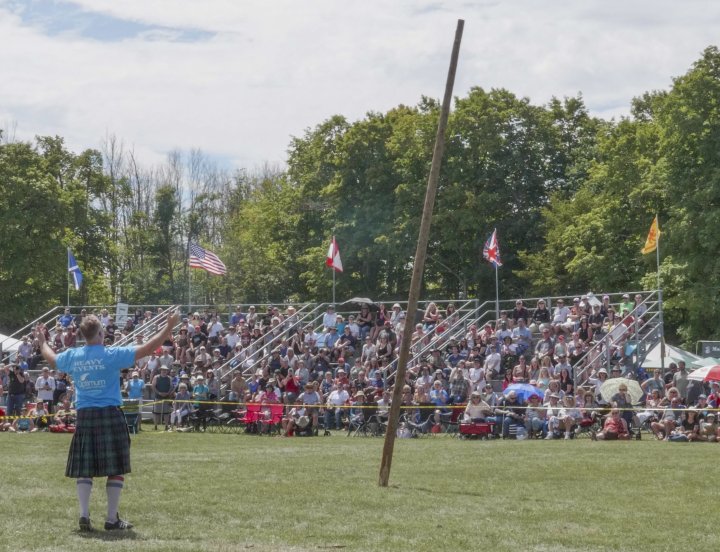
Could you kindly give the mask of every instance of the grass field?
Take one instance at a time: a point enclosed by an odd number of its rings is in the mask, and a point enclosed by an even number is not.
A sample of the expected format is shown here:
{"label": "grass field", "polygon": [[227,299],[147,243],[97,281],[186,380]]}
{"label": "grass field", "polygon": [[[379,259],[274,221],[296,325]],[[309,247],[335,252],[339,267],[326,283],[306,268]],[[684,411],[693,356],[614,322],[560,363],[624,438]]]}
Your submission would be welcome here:
{"label": "grass field", "polygon": [[[77,505],[74,482],[63,477],[69,436],[52,434],[0,435],[3,462],[1,491],[0,544],[1,550],[70,550],[76,552],[105,550],[210,551],[253,550],[337,550],[448,551],[461,550],[516,551],[626,550],[630,551],[711,550],[716,546],[720,516],[716,507],[719,445],[642,442],[542,441],[463,441],[445,436],[397,441],[390,489],[376,486],[382,439],[344,437],[282,438],[211,434],[179,434],[144,431],[133,440],[133,474],[128,476],[120,513],[136,525],[136,530],[121,535],[97,531],[88,535],[77,532]],[[104,480],[97,480],[90,509],[96,526],[102,526],[105,510]]]}

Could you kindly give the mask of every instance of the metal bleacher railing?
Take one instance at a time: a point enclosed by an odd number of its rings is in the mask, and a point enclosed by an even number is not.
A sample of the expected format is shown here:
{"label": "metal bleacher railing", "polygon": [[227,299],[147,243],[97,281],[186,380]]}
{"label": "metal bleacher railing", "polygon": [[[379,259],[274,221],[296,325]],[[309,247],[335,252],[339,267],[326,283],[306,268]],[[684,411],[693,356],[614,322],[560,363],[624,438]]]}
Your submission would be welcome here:
{"label": "metal bleacher railing", "polygon": [[646,355],[661,338],[663,334],[660,296],[657,290],[650,291],[636,292],[644,297],[643,301],[632,310],[629,314],[632,319],[631,325],[620,324],[597,341],[573,366],[574,384],[576,388],[585,385],[593,373],[603,367],[609,371],[616,352],[622,351],[621,357],[625,357],[625,347],[631,347],[632,354],[635,358],[634,364],[640,366]]}
{"label": "metal bleacher railing", "polygon": [[[271,335],[268,341],[263,340],[264,343],[252,342],[236,353],[219,367],[216,376],[221,382],[221,392],[229,387],[229,383],[223,380],[228,374],[239,366],[243,368],[243,375],[247,376],[252,375],[256,366],[261,363],[263,350],[267,355],[274,349],[281,347],[285,339],[289,338],[297,329],[318,318],[322,319],[322,315],[317,313],[323,309],[324,304],[317,304],[313,309],[311,304],[304,304],[295,313],[295,320],[286,320],[282,330],[275,335]],[[253,358],[257,359],[248,367],[241,366]]]}
{"label": "metal bleacher railing", "polygon": [[[429,352],[453,339],[457,339],[459,336],[464,337],[470,323],[476,323],[480,320],[484,320],[489,312],[488,306],[490,306],[494,315],[495,302],[486,302],[478,307],[474,301],[470,300],[457,307],[458,319],[440,334],[436,334],[424,344],[421,342],[414,344],[408,362],[408,366],[414,366]],[[398,358],[396,358],[387,366],[385,375],[386,379],[393,377],[397,369]]]}
{"label": "metal bleacher railing", "polygon": [[30,333],[39,323],[48,324],[52,323],[54,324],[57,319],[64,311],[64,307],[60,306],[56,306],[20,328],[11,334],[0,339],[0,349],[6,349],[6,344],[14,340],[19,340]]}

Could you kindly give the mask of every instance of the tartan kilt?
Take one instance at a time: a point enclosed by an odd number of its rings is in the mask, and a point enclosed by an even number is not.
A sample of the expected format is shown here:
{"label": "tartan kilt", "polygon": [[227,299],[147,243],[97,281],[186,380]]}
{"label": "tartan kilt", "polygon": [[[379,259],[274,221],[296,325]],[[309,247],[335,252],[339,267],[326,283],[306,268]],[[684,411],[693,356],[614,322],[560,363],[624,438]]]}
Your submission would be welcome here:
{"label": "tartan kilt", "polygon": [[112,476],[130,473],[130,437],[125,417],[120,408],[114,407],[84,408],[77,411],[76,429],[70,447],[66,469],[66,476],[71,478]]}

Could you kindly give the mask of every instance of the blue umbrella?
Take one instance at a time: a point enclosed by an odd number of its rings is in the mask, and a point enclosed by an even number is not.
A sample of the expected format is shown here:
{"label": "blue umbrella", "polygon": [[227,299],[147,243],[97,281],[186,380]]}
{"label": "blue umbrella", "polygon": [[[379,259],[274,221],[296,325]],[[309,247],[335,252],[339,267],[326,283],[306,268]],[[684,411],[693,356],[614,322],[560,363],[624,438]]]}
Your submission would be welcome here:
{"label": "blue umbrella", "polygon": [[530,396],[535,395],[542,399],[544,393],[539,389],[529,384],[523,383],[517,383],[509,385],[505,390],[504,393],[506,395],[511,391],[515,391],[517,395],[523,402],[527,402]]}

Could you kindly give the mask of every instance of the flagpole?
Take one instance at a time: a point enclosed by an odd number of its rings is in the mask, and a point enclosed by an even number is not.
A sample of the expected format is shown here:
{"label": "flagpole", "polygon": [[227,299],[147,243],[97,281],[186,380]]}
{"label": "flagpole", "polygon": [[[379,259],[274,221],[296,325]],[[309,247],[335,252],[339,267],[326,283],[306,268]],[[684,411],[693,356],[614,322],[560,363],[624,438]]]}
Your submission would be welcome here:
{"label": "flagpole", "polygon": [[665,364],[665,352],[664,329],[663,309],[662,292],[660,278],[660,234],[659,215],[656,214],[657,226],[656,260],[657,271],[656,274],[658,294],[659,319],[661,331],[660,341],[661,353],[661,372],[664,376]]}
{"label": "flagpole", "polygon": [[333,263],[331,267],[333,280],[332,293],[332,300],[333,308],[335,308],[336,302],[336,269],[335,265],[334,260],[336,253],[337,242],[336,241],[336,237],[333,230],[332,242],[333,246]]}
{"label": "flagpole", "polygon": [[68,268],[66,272],[67,272],[67,301],[66,306],[69,307],[70,305],[70,269],[69,271],[70,265],[70,249],[68,246],[67,251],[67,266]]}
{"label": "flagpole", "polygon": [[499,320],[499,289],[498,270],[498,266],[497,262],[494,263],[495,269],[496,291],[496,320]]}

